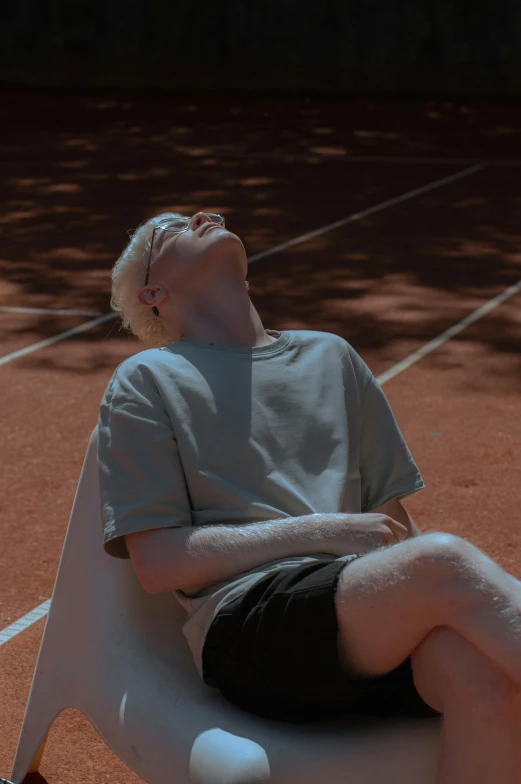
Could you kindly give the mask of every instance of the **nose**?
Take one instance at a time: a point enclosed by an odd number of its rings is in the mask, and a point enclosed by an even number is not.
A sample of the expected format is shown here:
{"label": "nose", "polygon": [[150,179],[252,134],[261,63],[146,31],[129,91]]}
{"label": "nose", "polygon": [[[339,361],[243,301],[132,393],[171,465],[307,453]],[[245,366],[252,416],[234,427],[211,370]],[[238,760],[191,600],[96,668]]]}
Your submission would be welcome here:
{"label": "nose", "polygon": [[197,229],[204,222],[212,222],[210,218],[206,213],[202,212],[197,212],[192,218],[192,230]]}

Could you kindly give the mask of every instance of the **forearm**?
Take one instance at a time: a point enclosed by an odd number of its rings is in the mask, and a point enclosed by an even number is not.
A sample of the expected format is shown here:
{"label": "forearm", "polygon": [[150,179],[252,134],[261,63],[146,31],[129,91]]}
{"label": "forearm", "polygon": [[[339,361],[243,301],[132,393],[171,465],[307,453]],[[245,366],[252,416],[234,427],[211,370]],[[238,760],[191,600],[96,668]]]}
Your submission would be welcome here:
{"label": "forearm", "polygon": [[[155,582],[160,591],[179,589],[189,591],[227,579],[261,565],[280,558],[328,552],[328,543],[335,541],[341,528],[345,529],[346,514],[314,514],[241,525],[230,524],[208,525],[191,528],[165,529],[165,535],[170,535],[170,546],[165,536],[164,547],[159,548],[155,560]],[[354,552],[357,546],[353,543]]]}

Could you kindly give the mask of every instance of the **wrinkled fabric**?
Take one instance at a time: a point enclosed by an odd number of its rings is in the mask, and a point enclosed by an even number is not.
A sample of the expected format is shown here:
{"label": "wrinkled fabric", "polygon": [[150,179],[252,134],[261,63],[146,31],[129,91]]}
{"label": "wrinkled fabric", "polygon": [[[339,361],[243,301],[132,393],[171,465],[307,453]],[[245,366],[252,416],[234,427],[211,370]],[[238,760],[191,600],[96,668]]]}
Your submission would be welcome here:
{"label": "wrinkled fabric", "polygon": [[[133,532],[163,528],[258,522],[319,513],[364,513],[426,487],[379,383],[353,347],[344,339],[331,333],[309,330],[265,330],[276,338],[271,344],[250,348],[236,344],[213,346],[190,341],[144,350],[126,359],[114,371],[100,404],[98,457],[105,552],[115,557],[130,558],[123,536]],[[291,556],[266,563],[212,585],[202,585],[190,592],[172,591],[188,614],[183,630],[201,678],[201,651],[206,633],[218,610],[272,570],[331,557],[325,552],[308,556]]]}

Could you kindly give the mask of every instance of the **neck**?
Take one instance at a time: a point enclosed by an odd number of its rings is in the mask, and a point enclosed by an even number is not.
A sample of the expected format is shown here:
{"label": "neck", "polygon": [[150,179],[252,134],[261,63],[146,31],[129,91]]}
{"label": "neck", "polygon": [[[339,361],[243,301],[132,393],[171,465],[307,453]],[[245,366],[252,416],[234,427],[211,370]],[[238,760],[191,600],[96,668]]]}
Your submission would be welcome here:
{"label": "neck", "polygon": [[[180,319],[180,327],[178,322],[177,331],[181,342],[196,342],[213,345],[243,345],[250,347],[265,345],[273,342],[274,338],[267,335],[261,320],[246,291],[242,291],[225,299],[214,299],[212,303],[203,304],[199,303],[197,309],[186,307],[181,308]],[[215,301],[226,304],[215,308]]]}

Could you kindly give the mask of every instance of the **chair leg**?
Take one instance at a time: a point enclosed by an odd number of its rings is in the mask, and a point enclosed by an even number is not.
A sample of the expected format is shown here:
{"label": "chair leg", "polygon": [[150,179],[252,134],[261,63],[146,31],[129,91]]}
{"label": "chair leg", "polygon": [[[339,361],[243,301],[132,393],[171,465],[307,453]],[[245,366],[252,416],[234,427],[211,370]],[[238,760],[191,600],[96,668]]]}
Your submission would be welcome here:
{"label": "chair leg", "polygon": [[49,734],[50,728],[49,728],[39,745],[29,764],[28,773],[36,773],[38,772],[47,739]]}
{"label": "chair leg", "polygon": [[57,714],[56,712],[50,719],[48,715],[44,721],[41,716],[33,723],[25,719],[21,731],[11,773],[12,784],[37,784],[45,781],[38,772],[47,739],[53,722]]}
{"label": "chair leg", "polygon": [[[47,780],[42,777],[40,773],[30,773],[23,780],[22,784],[48,784]],[[0,778],[0,784],[15,784],[12,781],[4,778]]]}

